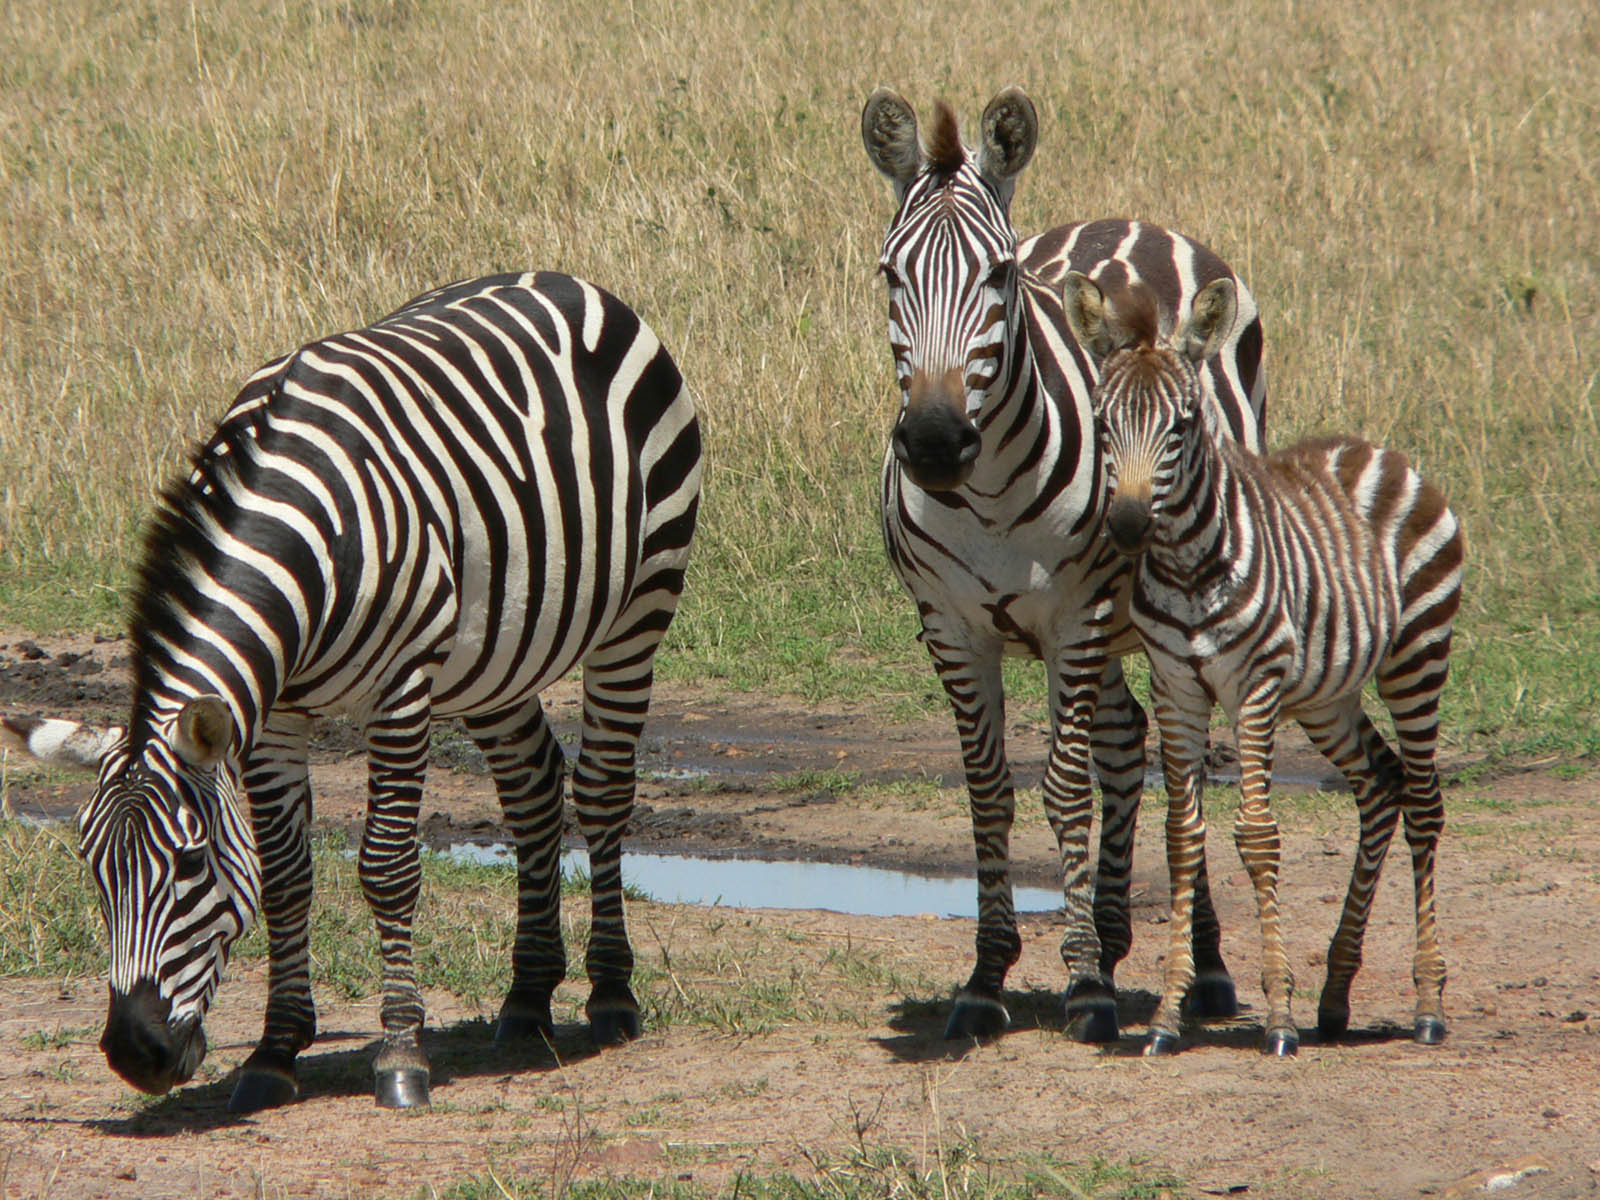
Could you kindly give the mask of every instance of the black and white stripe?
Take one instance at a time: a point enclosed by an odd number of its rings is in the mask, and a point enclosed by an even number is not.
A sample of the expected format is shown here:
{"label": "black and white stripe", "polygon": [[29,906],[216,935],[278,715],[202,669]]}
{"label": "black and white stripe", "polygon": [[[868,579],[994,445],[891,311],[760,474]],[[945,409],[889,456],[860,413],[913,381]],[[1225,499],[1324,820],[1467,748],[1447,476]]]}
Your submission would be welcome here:
{"label": "black and white stripe", "polygon": [[136,697],[126,736],[109,738],[52,722],[10,720],[12,738],[78,761],[106,748],[97,794],[83,816],[83,843],[112,931],[112,1012],[105,1045],[113,1066],[138,1086],[161,1091],[189,1077],[204,1050],[193,1042],[229,947],[260,906],[269,931],[271,968],[264,1036],[238,1082],[232,1106],[248,1110],[294,1098],[294,1059],[316,1033],[307,959],[311,872],[307,739],[313,717],[347,712],[366,730],[371,789],[359,874],[377,922],[384,966],[378,1100],[403,1105],[427,1100],[427,1063],[417,1041],[424,1014],[411,961],[411,923],[420,881],[417,823],[432,722],[457,717],[487,754],[519,858],[519,912],[512,985],[499,1019],[502,1038],[549,1031],[551,991],[566,971],[558,916],[564,758],[540,707],[539,691],[580,664],[586,700],[572,794],[590,855],[594,888],[588,1012],[598,1042],[622,1040],[639,1030],[621,888],[619,847],[634,795],[636,745],[650,700],[654,653],[678,603],[699,500],[700,440],[695,412],[678,370],[651,330],[613,296],[570,276],[545,273],[480,278],[427,293],[371,327],[314,342],[254,373],[184,479],[166,490],[147,545],[131,619]]}
{"label": "black and white stripe", "polygon": [[[1234,321],[1233,282],[1220,278],[1196,296],[1190,320],[1171,337],[1160,334],[1150,293],[1141,289],[1110,302],[1095,282],[1076,274],[1066,280],[1066,310],[1082,342],[1109,344],[1094,406],[1109,484],[1108,533],[1118,550],[1136,559],[1132,619],[1149,657],[1169,795],[1168,849],[1174,907],[1163,1000],[1151,1023],[1147,1052],[1162,1053],[1177,1045],[1180,1003],[1195,974],[1187,945],[1196,871],[1204,859],[1203,756],[1211,711],[1219,702],[1236,725],[1243,796],[1233,834],[1254,887],[1263,936],[1263,984],[1269,1004],[1264,1050],[1289,1055],[1299,1046],[1290,1006],[1293,980],[1278,908],[1279,834],[1268,803],[1276,726],[1292,716],[1349,779],[1357,796],[1362,834],[1343,913],[1330,948],[1317,1024],[1325,1037],[1343,1033],[1372,895],[1395,827],[1402,819],[1413,862],[1417,933],[1415,1039],[1429,1044],[1443,1039],[1445,966],[1435,927],[1434,862],[1444,814],[1435,763],[1439,702],[1460,595],[1465,540],[1443,497],[1401,455],[1350,437],[1313,440],[1264,457],[1204,432],[1197,363],[1213,354]],[[1361,689],[1370,679],[1394,719],[1400,753],[1397,757],[1362,710]]]}
{"label": "black and white stripe", "polygon": [[[1017,176],[1032,157],[1038,131],[1034,107],[1019,90],[1007,88],[986,107],[976,150],[964,146],[950,109],[941,104],[924,143],[908,102],[886,89],[873,94],[862,113],[862,136],[870,159],[894,184],[898,206],[879,261],[889,288],[889,324],[902,404],[883,467],[882,514],[888,556],[919,609],[924,640],[954,708],[971,802],[980,909],[976,967],[957,998],[947,1031],[951,1037],[996,1032],[1008,1023],[1000,988],[1020,949],[1013,908],[1008,843],[1014,808],[1012,777],[1005,756],[1001,659],[1009,653],[1042,659],[1049,679],[1052,741],[1042,795],[1062,856],[1067,927],[1060,951],[1068,969],[1067,1016],[1076,1037],[1108,1041],[1118,1034],[1111,975],[1130,943],[1127,900],[1134,821],[1143,782],[1145,717],[1125,685],[1118,655],[1136,644],[1126,625],[1127,568],[1098,535],[1104,502],[1089,407],[1095,364],[1066,326],[1058,289],[1069,269],[1116,281],[1146,280],[1156,290],[1169,323],[1210,280],[1234,275],[1212,252],[1180,235],[1132,221],[1097,221],[1065,226],[1020,244],[1007,212]],[[1247,290],[1239,285],[1241,317],[1235,334],[1201,373],[1210,425],[1256,447],[1264,406],[1260,326]],[[1201,959],[1210,973],[1197,1001],[1206,1012],[1231,1012],[1233,997],[1208,905],[1198,926]],[[1102,786],[1104,807],[1097,880],[1090,879],[1088,844],[1092,820],[1091,757]]]}

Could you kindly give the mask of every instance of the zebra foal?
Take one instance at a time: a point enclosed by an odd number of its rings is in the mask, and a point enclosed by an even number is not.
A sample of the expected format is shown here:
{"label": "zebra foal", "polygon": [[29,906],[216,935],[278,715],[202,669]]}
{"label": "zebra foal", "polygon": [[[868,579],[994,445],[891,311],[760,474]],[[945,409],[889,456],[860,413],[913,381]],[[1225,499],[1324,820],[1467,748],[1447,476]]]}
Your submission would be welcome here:
{"label": "zebra foal", "polygon": [[546,273],[473,279],[427,293],[370,327],[316,341],[256,371],[195,459],[191,473],[166,489],[147,539],[130,621],[135,693],[128,727],[100,730],[24,716],[0,721],[4,740],[55,762],[99,767],[98,788],[80,816],[81,843],[110,934],[110,999],[102,1046],[113,1069],[139,1089],[158,1094],[190,1078],[206,1053],[202,1024],[232,944],[260,912],[269,932],[269,980],[263,1036],[238,1076],[229,1109],[249,1112],[296,1098],[296,1056],[316,1037],[308,958],[312,873],[307,743],[313,717],[349,713],[366,731],[370,790],[358,872],[378,929],[383,960],[382,1045],[374,1064],[377,1103],[398,1108],[429,1102],[428,1063],[418,1041],[425,1014],[412,963],[412,920],[420,884],[417,826],[432,721],[457,716],[487,756],[516,850],[519,885],[512,982],[499,1016],[498,1038],[537,1037],[552,1030],[551,992],[565,974],[559,875],[565,760],[539,702],[539,691],[581,663],[585,706],[572,794],[593,867],[593,930],[587,956],[590,1031],[598,1044],[634,1037],[639,1029],[621,887],[619,846],[634,797],[636,747],[651,695],[654,654],[678,603],[699,501],[700,439],[693,406],[676,366],[650,329],[614,296],[566,275]]}
{"label": "zebra foal", "polygon": [[[1172,921],[1162,1000],[1150,1023],[1146,1054],[1176,1049],[1181,1002],[1195,975],[1188,946],[1195,878],[1204,861],[1203,760],[1210,714],[1218,702],[1236,725],[1243,797],[1233,832],[1254,887],[1263,943],[1263,987],[1269,1003],[1263,1050],[1280,1056],[1296,1053],[1299,1036],[1289,1007],[1293,985],[1278,910],[1279,832],[1268,805],[1274,741],[1279,722],[1291,716],[1350,781],[1360,809],[1360,842],[1318,1009],[1318,1030],[1327,1038],[1344,1032],[1370,904],[1394,829],[1402,821],[1412,857],[1416,918],[1414,1039],[1435,1044],[1445,1036],[1443,998],[1446,970],[1435,927],[1434,864],[1444,813],[1435,763],[1438,700],[1447,675],[1453,621],[1459,605],[1465,539],[1442,494],[1418,475],[1403,455],[1348,437],[1314,439],[1264,457],[1205,433],[1195,364],[1213,354],[1236,320],[1233,282],[1221,278],[1200,291],[1185,322],[1169,340],[1160,338],[1153,297],[1135,288],[1111,301],[1094,280],[1070,273],[1063,284],[1066,316],[1079,340],[1104,357],[1093,407],[1109,488],[1106,530],[1115,549],[1136,560],[1131,617],[1151,663],[1151,692],[1161,738],[1168,795],[1167,848],[1172,887]],[[1362,710],[1361,689],[1371,679],[1393,717],[1400,750],[1398,758]]]}

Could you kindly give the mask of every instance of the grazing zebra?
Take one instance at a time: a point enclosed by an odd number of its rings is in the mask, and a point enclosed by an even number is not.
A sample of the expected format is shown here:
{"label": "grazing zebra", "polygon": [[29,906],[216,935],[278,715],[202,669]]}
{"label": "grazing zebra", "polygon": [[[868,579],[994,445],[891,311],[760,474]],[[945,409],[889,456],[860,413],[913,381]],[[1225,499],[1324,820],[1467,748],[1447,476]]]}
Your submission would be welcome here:
{"label": "grazing zebra", "polygon": [[[1298,1034],[1289,1008],[1293,983],[1278,912],[1279,834],[1268,804],[1275,729],[1284,718],[1297,718],[1316,747],[1347,775],[1359,802],[1361,841],[1341,919],[1331,944],[1317,1024],[1324,1037],[1343,1033],[1372,896],[1396,822],[1402,820],[1412,856],[1417,923],[1414,1040],[1431,1045],[1443,1039],[1445,967],[1435,923],[1434,862],[1444,814],[1435,762],[1439,705],[1460,591],[1465,540],[1440,491],[1422,480],[1404,456],[1353,438],[1317,438],[1264,457],[1203,433],[1198,364],[1221,347],[1235,319],[1234,284],[1221,278],[1200,290],[1186,324],[1167,340],[1160,337],[1154,296],[1139,288],[1111,302],[1093,280],[1074,272],[1064,282],[1066,314],[1079,342],[1106,354],[1093,405],[1111,495],[1105,523],[1112,545],[1136,561],[1132,619],[1148,654],[1169,798],[1167,831],[1173,914],[1162,1001],[1150,1024],[1147,1054],[1176,1049],[1180,1003],[1195,974],[1187,946],[1196,872],[1203,860],[1202,761],[1211,711],[1220,702],[1237,729],[1243,797],[1233,835],[1255,891],[1263,941],[1263,987],[1269,1003],[1263,1050],[1280,1056],[1297,1052]],[[1362,710],[1361,688],[1371,679],[1393,717],[1400,750],[1398,758]]]}
{"label": "grazing zebra", "polygon": [[[886,88],[871,95],[862,112],[862,136],[870,161],[892,182],[899,207],[885,237],[879,268],[889,289],[889,335],[902,401],[882,473],[882,517],[888,557],[918,608],[924,641],[954,710],[971,804],[979,904],[975,968],[955,999],[946,1037],[996,1034],[1009,1023],[1002,1001],[1003,978],[1019,955],[1008,851],[1015,799],[1004,747],[1003,655],[1029,655],[1047,666],[1052,734],[1042,798],[1061,853],[1067,927],[1060,949],[1068,971],[1067,1026],[1081,1040],[1108,1041],[1118,1036],[1112,972],[1130,945],[1128,891],[1135,815],[1144,780],[1145,716],[1127,690],[1118,655],[1138,647],[1125,618],[1129,566],[1098,537],[1103,499],[1088,402],[1096,368],[1065,325],[1058,287],[1069,268],[1087,271],[1114,286],[1141,279],[1155,290],[1168,317],[1183,310],[1200,286],[1233,274],[1215,254],[1184,237],[1136,222],[1105,220],[1063,226],[1020,244],[1007,212],[1016,181],[1037,145],[1037,115],[1026,95],[1013,87],[1000,92],[983,112],[978,149],[964,147],[952,110],[941,102],[924,145],[910,104]],[[1249,292],[1238,284],[1241,321],[1202,373],[1208,425],[1252,447],[1258,446],[1265,398],[1260,329]],[[1196,935],[1203,978],[1193,1003],[1203,1015],[1231,1015],[1234,997],[1202,877]],[[1092,886],[1087,857],[1092,814],[1091,754],[1104,796],[1097,881]]]}
{"label": "grazing zebra", "polygon": [[635,1037],[639,1024],[620,878],[620,843],[635,793],[635,750],[650,698],[654,654],[677,606],[699,501],[700,435],[691,400],[673,360],[634,312],[593,285],[554,273],[463,281],[423,295],[371,327],[313,342],[253,374],[184,479],[166,489],[146,545],[131,618],[135,699],[127,730],[93,731],[62,722],[9,718],[10,739],[58,761],[99,764],[99,787],[80,818],[83,851],[100,894],[111,942],[110,1007],[102,1045],[114,1070],[140,1089],[158,1094],[190,1078],[206,1051],[200,1026],[232,944],[260,909],[270,937],[265,1033],[238,1078],[229,1109],[248,1112],[296,1098],[295,1057],[316,1035],[307,949],[312,880],[307,742],[312,717],[346,712],[365,728],[370,791],[358,873],[378,927],[383,961],[382,1046],[375,1063],[377,1103],[400,1108],[428,1102],[428,1062],[418,1043],[425,1010],[414,979],[411,929],[420,880],[417,826],[432,720],[457,716],[487,756],[517,853],[519,888],[512,984],[499,1016],[498,1038],[536,1037],[551,1030],[551,992],[566,972],[558,910],[564,760],[537,693],[581,662],[585,700],[573,794],[594,877],[587,1014],[597,1044]]}

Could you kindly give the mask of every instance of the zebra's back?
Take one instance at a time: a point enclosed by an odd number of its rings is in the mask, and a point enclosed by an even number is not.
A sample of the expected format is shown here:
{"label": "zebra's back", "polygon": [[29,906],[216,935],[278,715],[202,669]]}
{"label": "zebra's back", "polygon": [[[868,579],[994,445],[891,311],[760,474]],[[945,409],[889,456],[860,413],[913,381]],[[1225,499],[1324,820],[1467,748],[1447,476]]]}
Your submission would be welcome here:
{"label": "zebra's back", "polygon": [[234,463],[244,488],[309,516],[315,532],[282,528],[321,606],[306,616],[313,631],[286,680],[280,701],[299,708],[355,707],[422,648],[434,656],[433,711],[440,717],[511,707],[561,675],[608,637],[642,592],[660,591],[667,616],[679,590],[698,498],[699,434],[692,403],[673,361],[647,326],[626,306],[595,286],[554,272],[463,281],[425,294],[364,329],[323,338],[265,366],[248,381],[197,462],[197,480]]}
{"label": "zebra's back", "polygon": [[1069,271],[1082,272],[1112,296],[1142,285],[1157,297],[1162,336],[1169,335],[1182,314],[1188,313],[1198,292],[1217,278],[1234,278],[1237,301],[1236,323],[1214,359],[1202,366],[1200,372],[1211,416],[1237,442],[1259,452],[1266,418],[1266,377],[1263,365],[1264,334],[1256,302],[1242,279],[1208,246],[1159,226],[1126,219],[1101,219],[1063,224],[1022,242],[1017,255],[1028,271],[1058,293]]}

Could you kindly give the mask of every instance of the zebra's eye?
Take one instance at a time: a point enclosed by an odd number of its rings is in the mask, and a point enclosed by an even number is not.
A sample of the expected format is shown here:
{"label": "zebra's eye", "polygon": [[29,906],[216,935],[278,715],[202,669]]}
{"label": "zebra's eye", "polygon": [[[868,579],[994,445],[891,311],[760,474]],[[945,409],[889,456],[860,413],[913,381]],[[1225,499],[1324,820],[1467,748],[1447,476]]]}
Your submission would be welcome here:
{"label": "zebra's eye", "polygon": [[197,845],[182,848],[178,851],[175,862],[177,874],[181,877],[190,877],[200,874],[206,866],[206,854],[204,845]]}
{"label": "zebra's eye", "polygon": [[1009,260],[996,264],[990,271],[986,280],[987,287],[997,290],[1006,290],[1011,280],[1015,265],[1014,261]]}
{"label": "zebra's eye", "polygon": [[893,267],[887,263],[882,263],[879,267],[879,271],[890,288],[895,289],[901,287],[901,281],[900,277]]}

